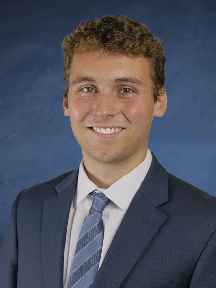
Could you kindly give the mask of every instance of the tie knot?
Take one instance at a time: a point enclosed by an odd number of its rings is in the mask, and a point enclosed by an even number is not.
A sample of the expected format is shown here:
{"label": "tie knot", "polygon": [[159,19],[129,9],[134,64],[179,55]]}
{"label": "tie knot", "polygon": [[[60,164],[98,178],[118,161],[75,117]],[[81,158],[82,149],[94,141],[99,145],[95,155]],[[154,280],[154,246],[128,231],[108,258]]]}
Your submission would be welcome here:
{"label": "tie knot", "polygon": [[94,191],[89,194],[93,196],[92,208],[93,208],[99,212],[102,213],[105,208],[110,202],[111,200],[104,195],[104,193],[95,193],[95,191]]}

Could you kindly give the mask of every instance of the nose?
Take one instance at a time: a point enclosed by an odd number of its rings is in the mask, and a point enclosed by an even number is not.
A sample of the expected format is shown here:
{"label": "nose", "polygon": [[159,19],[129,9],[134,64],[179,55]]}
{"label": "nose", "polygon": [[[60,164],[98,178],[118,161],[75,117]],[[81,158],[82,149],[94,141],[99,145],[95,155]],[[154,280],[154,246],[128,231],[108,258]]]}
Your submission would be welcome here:
{"label": "nose", "polygon": [[93,108],[92,112],[94,116],[105,117],[105,118],[109,116],[115,116],[117,113],[117,105],[116,100],[111,93],[105,92],[100,92],[95,100],[94,105],[93,103]]}

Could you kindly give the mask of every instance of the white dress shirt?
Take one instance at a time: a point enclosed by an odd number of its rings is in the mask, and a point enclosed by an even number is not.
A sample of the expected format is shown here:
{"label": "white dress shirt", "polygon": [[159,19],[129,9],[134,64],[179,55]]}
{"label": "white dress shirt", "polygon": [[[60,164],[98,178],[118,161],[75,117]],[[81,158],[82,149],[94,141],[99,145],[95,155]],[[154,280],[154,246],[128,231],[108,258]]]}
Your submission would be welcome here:
{"label": "white dress shirt", "polygon": [[102,192],[112,201],[105,208],[102,214],[102,216],[104,227],[104,236],[103,245],[99,267],[100,268],[116,232],[135,194],[139,188],[147,173],[151,164],[152,158],[151,153],[148,148],[145,160],[133,170],[118,180],[107,189],[102,189],[96,186],[88,177],[81,162],[79,169],[77,188],[74,199],[73,199],[69,215],[64,254],[64,273],[63,278],[64,288],[68,288],[68,285],[71,267],[78,239],[82,224],[92,205],[92,201],[93,197],[87,194],[96,189],[100,192]]}

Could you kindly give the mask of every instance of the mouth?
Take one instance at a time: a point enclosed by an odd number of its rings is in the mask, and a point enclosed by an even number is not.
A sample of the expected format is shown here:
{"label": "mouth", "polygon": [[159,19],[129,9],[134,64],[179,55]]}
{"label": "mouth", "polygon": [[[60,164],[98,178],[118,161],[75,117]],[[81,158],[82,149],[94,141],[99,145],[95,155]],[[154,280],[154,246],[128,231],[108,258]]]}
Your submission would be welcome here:
{"label": "mouth", "polygon": [[112,127],[108,128],[95,127],[91,127],[95,132],[106,135],[114,134],[119,132],[123,129],[125,128],[119,127],[114,127],[116,128]]}

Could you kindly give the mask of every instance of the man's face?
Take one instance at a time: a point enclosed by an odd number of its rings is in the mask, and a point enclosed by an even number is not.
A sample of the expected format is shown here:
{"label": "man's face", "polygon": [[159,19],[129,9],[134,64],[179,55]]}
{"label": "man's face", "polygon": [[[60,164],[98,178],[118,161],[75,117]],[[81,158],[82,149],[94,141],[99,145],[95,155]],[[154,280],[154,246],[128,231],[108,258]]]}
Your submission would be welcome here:
{"label": "man's face", "polygon": [[143,56],[135,57],[130,57],[123,55],[113,55],[101,51],[97,52],[90,52],[76,53],[73,58],[70,74],[70,83],[68,97],[68,102],[64,100],[63,107],[65,116],[70,116],[71,126],[75,137],[82,148],[84,164],[86,160],[93,160],[97,162],[110,163],[124,162],[131,159],[141,162],[145,158],[149,133],[153,116],[162,116],[166,109],[166,95],[164,90],[158,101],[154,103],[149,63]]}

